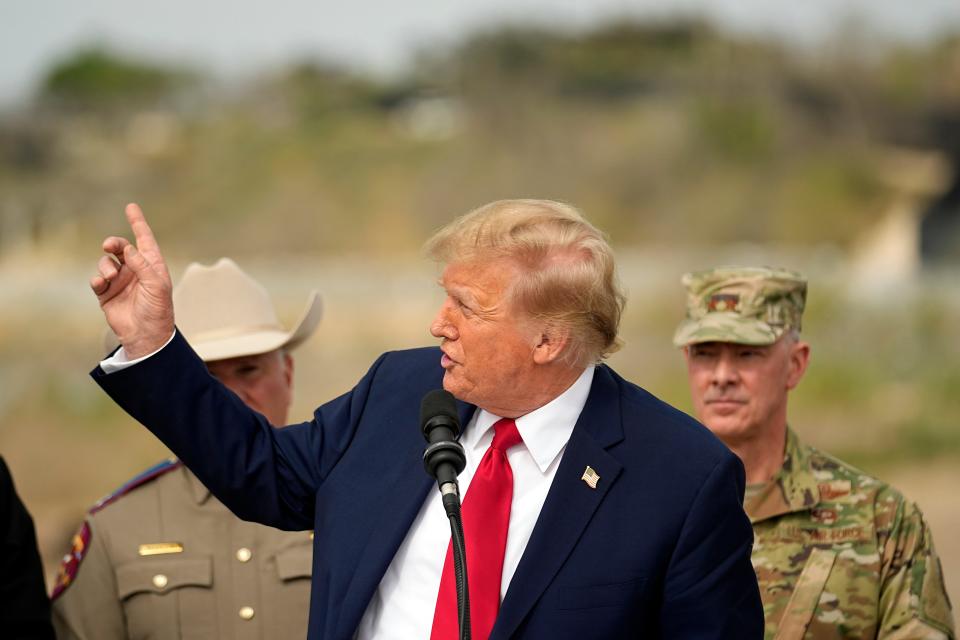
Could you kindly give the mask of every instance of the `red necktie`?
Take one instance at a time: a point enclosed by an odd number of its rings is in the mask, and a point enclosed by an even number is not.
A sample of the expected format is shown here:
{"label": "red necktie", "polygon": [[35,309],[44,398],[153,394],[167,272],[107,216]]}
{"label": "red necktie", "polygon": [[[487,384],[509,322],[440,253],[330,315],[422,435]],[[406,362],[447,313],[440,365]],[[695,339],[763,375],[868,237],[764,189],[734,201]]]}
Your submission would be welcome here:
{"label": "red necktie", "polygon": [[[466,549],[470,602],[472,640],[486,640],[492,630],[499,607],[503,564],[513,492],[513,475],[505,452],[522,441],[513,419],[500,419],[494,426],[495,434],[491,445],[484,455],[471,482],[463,502],[462,513]],[[456,640],[459,636],[455,579],[451,546],[448,547],[441,579],[431,636],[431,640]]]}

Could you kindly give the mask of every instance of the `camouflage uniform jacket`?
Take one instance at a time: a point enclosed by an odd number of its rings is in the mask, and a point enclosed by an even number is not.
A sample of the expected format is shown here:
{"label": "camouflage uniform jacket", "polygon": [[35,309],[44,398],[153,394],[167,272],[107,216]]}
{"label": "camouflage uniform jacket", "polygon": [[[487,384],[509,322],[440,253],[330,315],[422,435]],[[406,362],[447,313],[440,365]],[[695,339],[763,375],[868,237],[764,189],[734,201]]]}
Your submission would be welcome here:
{"label": "camouflage uniform jacket", "polygon": [[783,467],[774,479],[744,505],[754,527],[755,541],[752,560],[758,576],[766,622],[765,638],[781,640],[850,638],[915,639],[955,639],[952,615],[931,533],[918,508],[893,488],[824,453],[802,444],[789,429]]}

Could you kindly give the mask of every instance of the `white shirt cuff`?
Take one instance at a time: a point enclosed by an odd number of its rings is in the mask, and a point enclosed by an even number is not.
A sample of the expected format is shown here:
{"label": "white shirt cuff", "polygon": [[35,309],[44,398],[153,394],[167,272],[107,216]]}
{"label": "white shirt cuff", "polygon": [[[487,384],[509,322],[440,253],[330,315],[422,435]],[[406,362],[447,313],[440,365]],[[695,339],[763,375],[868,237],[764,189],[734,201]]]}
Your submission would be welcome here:
{"label": "white shirt cuff", "polygon": [[176,329],[168,340],[159,348],[151,353],[132,360],[128,359],[124,349],[122,346],[110,357],[103,360],[99,363],[100,367],[107,375],[127,368],[151,357],[165,348],[172,340],[176,333]]}

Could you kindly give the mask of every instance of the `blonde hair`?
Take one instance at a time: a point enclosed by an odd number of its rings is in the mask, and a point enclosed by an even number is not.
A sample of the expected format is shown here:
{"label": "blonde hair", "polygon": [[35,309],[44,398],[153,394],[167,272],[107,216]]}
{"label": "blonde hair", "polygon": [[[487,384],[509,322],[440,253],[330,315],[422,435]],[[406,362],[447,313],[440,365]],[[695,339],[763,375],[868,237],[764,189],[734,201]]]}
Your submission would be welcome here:
{"label": "blonde hair", "polygon": [[601,360],[621,347],[618,330],[625,299],[618,283],[613,252],[603,234],[588,222],[576,208],[563,203],[546,200],[518,199],[496,201],[480,207],[458,218],[441,229],[423,247],[428,256],[441,263],[466,262],[504,257],[513,260],[521,267],[519,280],[512,284],[508,294],[515,305],[534,318],[543,320],[569,334],[569,344],[563,356],[572,364],[583,366]]}

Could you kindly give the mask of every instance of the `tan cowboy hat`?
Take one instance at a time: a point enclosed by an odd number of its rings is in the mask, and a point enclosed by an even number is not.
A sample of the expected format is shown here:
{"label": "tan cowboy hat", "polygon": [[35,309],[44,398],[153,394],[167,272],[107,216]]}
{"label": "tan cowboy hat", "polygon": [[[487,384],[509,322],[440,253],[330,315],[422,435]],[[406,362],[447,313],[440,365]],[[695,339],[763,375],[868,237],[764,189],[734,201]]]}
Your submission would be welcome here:
{"label": "tan cowboy hat", "polygon": [[280,348],[293,349],[312,335],[322,317],[322,305],[317,290],[310,293],[306,308],[292,330],[288,331],[279,323],[270,296],[264,287],[247,274],[230,258],[221,258],[213,267],[191,262],[173,293],[176,326],[204,362],[269,352]]}
{"label": "tan cowboy hat", "polygon": [[[292,330],[288,331],[279,323],[270,297],[265,288],[246,273],[230,258],[221,258],[215,265],[209,266],[193,263],[189,264],[181,280],[173,291],[176,326],[203,361],[211,361],[270,352],[280,348],[293,349],[311,336],[322,317],[322,305],[317,291],[311,291],[306,308]],[[120,343],[109,329],[103,339],[107,354],[113,351]]]}

